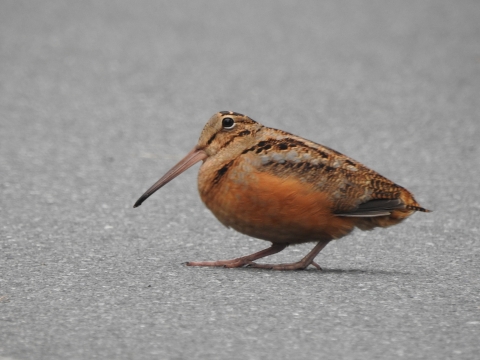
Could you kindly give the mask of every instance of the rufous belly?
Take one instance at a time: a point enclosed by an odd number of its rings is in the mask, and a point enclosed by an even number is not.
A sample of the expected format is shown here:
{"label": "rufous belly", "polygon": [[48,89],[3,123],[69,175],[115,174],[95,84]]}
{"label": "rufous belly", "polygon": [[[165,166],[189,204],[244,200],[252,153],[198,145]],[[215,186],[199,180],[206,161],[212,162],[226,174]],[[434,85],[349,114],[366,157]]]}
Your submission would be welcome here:
{"label": "rufous belly", "polygon": [[252,171],[242,174],[240,180],[235,171],[231,171],[228,175],[212,187],[203,186],[199,184],[201,198],[206,205],[218,219],[223,224],[247,235],[277,243],[298,243],[334,239],[347,235],[354,227],[354,219],[335,216],[331,210],[331,202],[328,195],[315,189],[310,185],[293,178],[282,179],[266,172]]}

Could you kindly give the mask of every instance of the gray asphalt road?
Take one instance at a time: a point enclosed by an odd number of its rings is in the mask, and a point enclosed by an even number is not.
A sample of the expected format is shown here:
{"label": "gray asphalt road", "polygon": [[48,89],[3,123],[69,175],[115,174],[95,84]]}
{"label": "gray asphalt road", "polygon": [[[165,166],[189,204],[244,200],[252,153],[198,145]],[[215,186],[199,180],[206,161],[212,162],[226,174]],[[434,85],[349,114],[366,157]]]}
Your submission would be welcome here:
{"label": "gray asphalt road", "polygon": [[[0,4],[0,359],[453,359],[478,359],[480,351],[480,181],[480,3],[476,1],[234,1],[30,1],[4,0]],[[344,152],[411,190],[422,205],[435,211],[429,214],[418,213],[399,226],[367,233],[357,232],[328,246],[317,259],[325,271],[276,272],[251,269],[220,269],[186,268],[183,261],[231,258],[258,250],[268,245],[222,227],[202,204],[196,191],[196,166],[160,191],[137,210],[131,205],[147,188],[193,147],[207,118],[221,109],[242,112],[269,126],[290,131]],[[289,261],[301,258],[312,246],[291,247],[270,260]]]}

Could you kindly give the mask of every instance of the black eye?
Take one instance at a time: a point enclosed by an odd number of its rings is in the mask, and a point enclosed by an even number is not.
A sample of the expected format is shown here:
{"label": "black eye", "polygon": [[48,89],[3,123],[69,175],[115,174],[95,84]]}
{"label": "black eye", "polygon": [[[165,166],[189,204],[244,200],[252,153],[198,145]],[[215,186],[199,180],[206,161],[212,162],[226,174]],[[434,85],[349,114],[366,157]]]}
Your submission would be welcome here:
{"label": "black eye", "polygon": [[234,127],[235,123],[233,119],[228,117],[222,119],[222,124],[223,128],[228,129],[232,129]]}

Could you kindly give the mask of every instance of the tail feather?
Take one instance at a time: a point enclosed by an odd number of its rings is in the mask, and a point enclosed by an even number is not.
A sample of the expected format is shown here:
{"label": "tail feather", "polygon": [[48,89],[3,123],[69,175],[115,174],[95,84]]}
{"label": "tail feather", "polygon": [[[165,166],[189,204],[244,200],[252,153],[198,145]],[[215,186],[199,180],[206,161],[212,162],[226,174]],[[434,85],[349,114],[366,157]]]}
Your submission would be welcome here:
{"label": "tail feather", "polygon": [[427,212],[432,212],[431,210],[423,208],[423,207],[412,205],[406,205],[406,209],[411,210],[424,212],[429,213]]}

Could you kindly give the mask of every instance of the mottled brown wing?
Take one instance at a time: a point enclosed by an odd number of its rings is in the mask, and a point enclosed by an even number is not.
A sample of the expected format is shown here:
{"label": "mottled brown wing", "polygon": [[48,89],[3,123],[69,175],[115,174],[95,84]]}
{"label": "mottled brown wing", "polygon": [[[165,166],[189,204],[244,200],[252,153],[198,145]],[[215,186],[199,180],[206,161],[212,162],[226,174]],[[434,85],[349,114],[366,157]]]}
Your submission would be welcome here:
{"label": "mottled brown wing", "polygon": [[267,172],[281,179],[296,178],[300,183],[313,185],[316,191],[326,194],[332,201],[332,212],[339,216],[358,217],[374,217],[389,216],[394,210],[405,209],[419,211],[427,211],[418,205],[407,190],[360,163],[332,149],[279,130],[268,128],[262,128],[261,139],[252,146],[242,151],[241,155],[248,159],[247,163],[254,165],[259,172]]}

